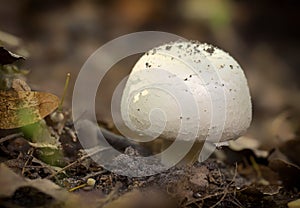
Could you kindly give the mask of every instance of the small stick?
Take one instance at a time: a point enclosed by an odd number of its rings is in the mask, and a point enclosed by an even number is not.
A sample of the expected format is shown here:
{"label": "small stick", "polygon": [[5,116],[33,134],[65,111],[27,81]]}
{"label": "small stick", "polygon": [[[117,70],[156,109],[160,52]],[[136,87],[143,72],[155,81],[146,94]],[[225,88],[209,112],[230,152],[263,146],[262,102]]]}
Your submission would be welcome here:
{"label": "small stick", "polygon": [[72,192],[79,189],[84,187],[88,185],[85,183],[83,184],[82,184],[78,186],[72,188],[67,191]]}
{"label": "small stick", "polygon": [[15,138],[21,136],[23,136],[23,133],[21,132],[19,133],[17,133],[11,134],[0,139],[0,144],[4,142]]}
{"label": "small stick", "polygon": [[110,149],[110,147],[103,148],[99,147],[96,147],[92,149],[96,149],[94,151],[81,157],[75,161],[69,164],[58,171],[46,177],[46,179],[50,179],[54,177],[58,174],[66,170],[76,164],[93,155],[106,150]]}
{"label": "small stick", "polygon": [[84,178],[83,176],[83,180],[85,181],[89,178],[97,176],[107,172],[107,170],[102,170],[100,171],[94,172],[85,176]]}
{"label": "small stick", "polygon": [[262,174],[260,170],[259,166],[256,162],[253,156],[250,156],[250,160],[252,164],[252,166],[256,172],[258,177],[258,178],[262,178]]}
{"label": "small stick", "polygon": [[[212,206],[211,207],[213,208],[217,206],[225,199],[228,194],[235,193],[236,191],[236,189],[235,189],[232,191],[229,190],[230,186],[234,183],[237,176],[237,163],[235,163],[235,170],[234,175],[231,181],[228,183],[224,189],[224,191],[213,194],[212,195],[208,195],[204,197],[194,200],[187,201],[184,205],[186,207],[194,203],[201,202],[199,201],[204,201],[206,199],[213,198],[211,197],[216,197],[222,195],[221,199],[216,203]],[[247,190],[246,189],[248,188],[244,188],[240,190],[239,191]]]}
{"label": "small stick", "polygon": [[58,108],[58,112],[62,112],[62,106],[67,92],[68,84],[69,86],[70,76],[71,76],[70,73],[67,73],[67,77],[65,83],[64,89],[63,92],[63,96],[62,96],[60,104]]}
{"label": "small stick", "polygon": [[24,176],[25,170],[30,160],[32,160],[33,150],[31,149],[29,153],[29,156],[24,165],[22,169],[21,175]]}
{"label": "small stick", "polygon": [[[33,156],[32,162],[38,163],[42,166],[32,166],[30,167],[37,168],[46,168],[52,172],[50,173],[56,173],[56,170],[51,166],[47,164]],[[31,166],[26,166],[29,167]]]}

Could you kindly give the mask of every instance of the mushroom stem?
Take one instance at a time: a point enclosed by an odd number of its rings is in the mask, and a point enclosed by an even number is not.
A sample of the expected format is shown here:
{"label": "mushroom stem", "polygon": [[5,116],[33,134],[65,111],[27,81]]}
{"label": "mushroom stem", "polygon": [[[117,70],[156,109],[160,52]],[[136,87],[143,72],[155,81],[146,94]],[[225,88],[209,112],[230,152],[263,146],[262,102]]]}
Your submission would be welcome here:
{"label": "mushroom stem", "polygon": [[[204,141],[200,141],[198,140],[193,143],[193,145],[190,150],[176,165],[178,166],[191,165],[195,163],[198,160],[199,156],[204,144]],[[149,151],[153,154],[157,154],[162,152],[171,146],[174,141],[169,140],[161,137],[158,138],[151,142],[145,143],[140,143],[144,148],[149,149]],[[168,158],[164,158],[162,155],[161,160],[162,164],[166,165],[170,163],[170,155]],[[190,142],[188,141],[175,141],[177,142],[182,146],[186,146],[187,142]],[[174,157],[176,153],[177,152],[174,152]]]}
{"label": "mushroom stem", "polygon": [[[175,165],[178,166],[193,165],[198,159],[204,143],[203,141],[195,141],[192,146],[189,152],[185,153],[187,154]],[[173,142],[174,141],[164,140],[162,138],[161,145],[161,151],[163,151],[170,146]],[[168,163],[169,159],[163,158],[162,156],[161,161],[164,164]],[[187,145],[185,144],[189,141],[179,141],[177,142],[182,143],[182,146]],[[176,154],[175,152],[174,154]]]}

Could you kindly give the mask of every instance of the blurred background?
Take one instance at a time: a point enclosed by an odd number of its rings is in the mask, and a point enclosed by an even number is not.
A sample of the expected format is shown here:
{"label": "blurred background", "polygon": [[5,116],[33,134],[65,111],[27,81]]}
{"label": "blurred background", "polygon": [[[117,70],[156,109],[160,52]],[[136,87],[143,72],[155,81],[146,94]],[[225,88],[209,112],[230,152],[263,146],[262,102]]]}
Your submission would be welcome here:
{"label": "blurred background", "polygon": [[[183,37],[213,44],[229,52],[242,66],[248,79],[253,101],[254,112],[252,125],[246,136],[258,142],[259,147],[268,150],[288,140],[296,138],[300,123],[300,93],[299,89],[300,43],[300,1],[288,0],[284,1],[234,0],[142,0],[38,0],[0,0],[0,39],[5,38],[9,43],[9,47],[13,52],[23,54],[28,57],[23,67],[31,71],[28,77],[28,83],[34,89],[51,92],[61,97],[67,72],[71,72],[71,82],[68,93],[66,106],[71,108],[72,89],[78,73],[85,61],[95,50],[108,41],[128,33],[147,30],[156,30],[174,33]],[[111,122],[110,107],[110,99],[115,87],[124,76],[128,74],[139,56],[133,56],[122,61],[111,69],[101,84],[98,91],[96,112],[100,121]]]}

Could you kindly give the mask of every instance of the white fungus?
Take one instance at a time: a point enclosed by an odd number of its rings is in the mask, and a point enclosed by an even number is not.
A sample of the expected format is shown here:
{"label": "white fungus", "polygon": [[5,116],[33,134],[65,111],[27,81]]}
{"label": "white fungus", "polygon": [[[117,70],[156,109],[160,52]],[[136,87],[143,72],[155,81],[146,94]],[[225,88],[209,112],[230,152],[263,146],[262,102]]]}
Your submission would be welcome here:
{"label": "white fungus", "polygon": [[[235,139],[244,133],[249,126],[252,118],[252,109],[251,100],[246,78],[242,69],[236,61],[227,53],[220,49],[210,45],[197,42],[187,41],[177,41],[154,48],[142,56],[134,66],[126,84],[122,97],[121,106],[121,112],[124,123],[128,126],[130,130],[138,135],[150,136],[155,137],[159,135],[163,138],[174,140],[179,133],[183,135],[182,139],[190,141],[195,133],[198,141],[206,140],[208,134],[221,134],[220,142]],[[219,117],[224,121],[222,126],[214,126],[212,119],[213,115]],[[185,100],[186,96],[193,97],[195,105],[190,105],[190,100]],[[185,122],[188,124],[181,128],[181,123]],[[217,115],[220,112],[224,112],[224,114]],[[191,108],[196,105],[196,109]],[[187,108],[185,112],[182,108]]]}

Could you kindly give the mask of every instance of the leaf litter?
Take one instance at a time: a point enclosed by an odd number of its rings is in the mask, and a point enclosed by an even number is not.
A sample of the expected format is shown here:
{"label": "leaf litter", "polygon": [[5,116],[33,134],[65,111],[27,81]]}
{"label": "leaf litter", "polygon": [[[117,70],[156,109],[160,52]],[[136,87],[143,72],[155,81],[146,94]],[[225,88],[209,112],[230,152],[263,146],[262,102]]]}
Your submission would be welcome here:
{"label": "leaf litter", "polygon": [[[140,178],[126,177],[106,170],[91,159],[89,154],[83,153],[75,132],[70,114],[66,109],[62,110],[63,118],[53,122],[51,115],[47,117],[58,105],[58,99],[53,97],[47,102],[45,101],[46,95],[30,91],[22,81],[16,81],[16,77],[11,76],[6,85],[16,91],[3,93],[1,105],[2,110],[8,101],[5,96],[13,97],[12,106],[19,101],[23,101],[27,104],[41,95],[29,108],[39,111],[31,122],[12,121],[0,127],[1,129],[12,128],[8,130],[1,130],[0,147],[1,156],[0,175],[0,204],[4,207],[119,207],[246,207],[254,207],[293,207],[297,206],[299,196],[298,186],[299,166],[298,158],[291,153],[298,150],[298,139],[293,137],[284,142],[276,150],[260,150],[259,145],[250,139],[252,143],[242,142],[237,147],[229,146],[217,151],[213,158],[201,163],[197,163],[191,166],[181,166],[175,167],[156,175]],[[127,154],[144,155],[146,150],[138,145],[128,142],[124,138],[105,130],[108,141],[126,154],[113,164],[120,171],[126,171],[124,163],[136,165]],[[10,120],[2,119],[7,111],[3,109],[0,121],[5,122]],[[94,186],[88,186],[88,181],[95,180]],[[52,107],[43,107],[44,102]],[[18,105],[11,109],[20,109]],[[144,169],[150,168],[145,163]],[[6,80],[7,76],[0,76]],[[13,71],[19,75],[18,70]],[[33,95],[34,99],[30,99]]]}

